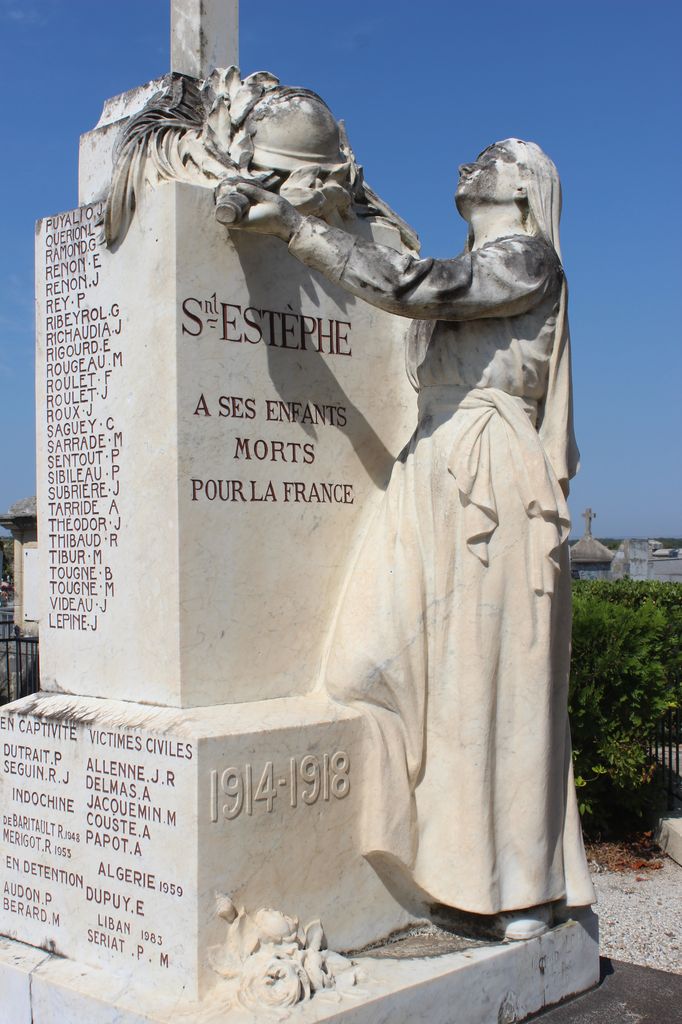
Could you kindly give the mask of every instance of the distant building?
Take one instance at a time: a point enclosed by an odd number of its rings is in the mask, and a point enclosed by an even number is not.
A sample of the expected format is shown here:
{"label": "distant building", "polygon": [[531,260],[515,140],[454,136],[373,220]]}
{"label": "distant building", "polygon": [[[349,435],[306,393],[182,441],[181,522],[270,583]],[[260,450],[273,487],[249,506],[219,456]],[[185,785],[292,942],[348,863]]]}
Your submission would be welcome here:
{"label": "distant building", "polygon": [[37,564],[37,527],[36,496],[31,496],[14,503],[4,515],[0,515],[0,525],[11,532],[14,542],[14,623],[27,633],[37,633],[37,596],[38,569]]}
{"label": "distant building", "polygon": [[625,578],[636,580],[645,580],[649,578],[648,571],[648,563],[650,550],[648,540],[632,538],[622,541],[615,554],[612,566],[612,578],[616,579]]}
{"label": "distant building", "polygon": [[612,565],[612,579],[629,578],[636,580],[655,580],[682,583],[682,551],[678,549],[665,549],[659,541],[643,539],[628,539],[623,541],[615,555]]}
{"label": "distant building", "polygon": [[586,523],[584,536],[570,548],[571,576],[577,579],[605,579],[616,580],[626,578],[634,580],[655,580],[682,583],[682,548],[664,548],[659,540],[631,538],[622,541],[617,551],[612,551],[592,536],[591,524],[596,515],[590,507],[583,513]]}
{"label": "distant building", "polygon": [[676,548],[664,548],[658,541],[649,541],[651,552],[649,563],[649,578],[672,582],[682,583],[682,549]]}
{"label": "distant building", "polygon": [[589,579],[610,578],[612,562],[615,554],[608,548],[592,536],[591,522],[597,515],[589,507],[583,514],[586,522],[585,531],[582,538],[570,548],[571,574],[573,578],[582,579]]}

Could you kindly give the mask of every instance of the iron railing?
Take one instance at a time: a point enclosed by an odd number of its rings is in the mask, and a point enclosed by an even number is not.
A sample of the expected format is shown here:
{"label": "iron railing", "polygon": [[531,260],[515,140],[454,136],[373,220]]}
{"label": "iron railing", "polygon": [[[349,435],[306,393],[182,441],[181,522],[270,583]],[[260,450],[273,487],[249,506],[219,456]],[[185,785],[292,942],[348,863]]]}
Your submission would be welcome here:
{"label": "iron railing", "polygon": [[657,771],[667,797],[668,810],[673,810],[682,798],[681,752],[682,742],[682,710],[678,707],[668,709],[657,725],[655,730],[649,740],[648,751],[650,762],[657,764]]}
{"label": "iron railing", "polygon": [[39,687],[39,669],[38,636],[22,635],[19,627],[12,624],[0,623],[0,705],[38,691]]}
{"label": "iron railing", "polygon": [[12,605],[0,606],[0,639],[6,639],[6,638],[14,635],[14,609]]}

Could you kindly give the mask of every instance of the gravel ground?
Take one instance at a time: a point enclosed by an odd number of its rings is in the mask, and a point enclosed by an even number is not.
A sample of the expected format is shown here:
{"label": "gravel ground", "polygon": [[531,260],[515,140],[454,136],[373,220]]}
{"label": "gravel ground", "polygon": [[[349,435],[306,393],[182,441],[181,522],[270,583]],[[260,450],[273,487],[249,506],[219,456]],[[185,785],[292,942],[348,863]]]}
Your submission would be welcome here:
{"label": "gravel ground", "polygon": [[592,864],[593,879],[598,897],[597,911],[600,923],[600,950],[602,955],[630,963],[682,974],[682,866],[663,856],[663,868],[656,870],[613,872]]}

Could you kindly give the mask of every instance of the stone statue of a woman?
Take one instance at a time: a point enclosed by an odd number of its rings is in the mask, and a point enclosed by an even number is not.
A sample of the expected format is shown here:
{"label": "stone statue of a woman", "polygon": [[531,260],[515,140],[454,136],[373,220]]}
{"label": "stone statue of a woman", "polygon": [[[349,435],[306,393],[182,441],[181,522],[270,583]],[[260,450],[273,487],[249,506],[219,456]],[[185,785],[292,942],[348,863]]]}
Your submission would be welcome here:
{"label": "stone statue of a woman", "polygon": [[298,212],[284,199],[246,183],[233,186],[245,211],[239,227],[278,235],[298,259],[372,305],[415,320],[408,352],[408,372],[420,398],[417,430],[394,466],[390,482],[347,580],[331,642],[324,683],[332,698],[365,710],[372,733],[368,787],[374,794],[364,810],[363,852],[381,872],[408,877],[424,901],[482,915],[498,915],[498,927],[509,939],[533,937],[549,927],[555,903],[582,907],[595,899],[584,855],[572,775],[567,706],[571,618],[568,561],[568,482],[578,466],[572,423],[567,295],[559,248],[560,185],[555,166],[536,144],[510,139],[487,148],[474,163],[461,166],[455,203],[470,227],[465,251],[453,260],[418,259],[360,239]]}

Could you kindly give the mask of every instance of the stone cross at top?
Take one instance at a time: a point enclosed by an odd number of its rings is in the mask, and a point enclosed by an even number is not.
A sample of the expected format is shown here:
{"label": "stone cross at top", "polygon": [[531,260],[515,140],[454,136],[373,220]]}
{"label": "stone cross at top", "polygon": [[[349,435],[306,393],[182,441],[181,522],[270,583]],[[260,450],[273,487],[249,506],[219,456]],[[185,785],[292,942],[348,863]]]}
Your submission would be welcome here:
{"label": "stone cross at top", "polygon": [[203,79],[216,67],[225,68],[239,63],[238,30],[239,0],[171,0],[171,71]]}
{"label": "stone cross at top", "polygon": [[596,512],[595,514],[589,506],[582,514],[583,518],[585,518],[586,523],[584,536],[588,537],[592,537],[591,527],[591,523],[594,518],[596,518]]}

